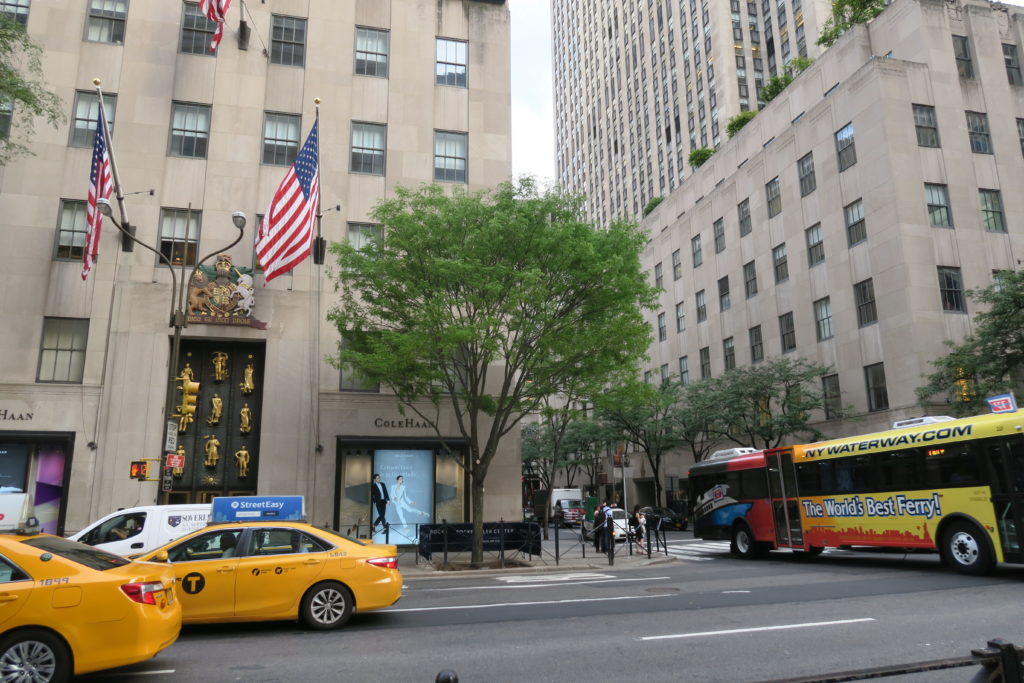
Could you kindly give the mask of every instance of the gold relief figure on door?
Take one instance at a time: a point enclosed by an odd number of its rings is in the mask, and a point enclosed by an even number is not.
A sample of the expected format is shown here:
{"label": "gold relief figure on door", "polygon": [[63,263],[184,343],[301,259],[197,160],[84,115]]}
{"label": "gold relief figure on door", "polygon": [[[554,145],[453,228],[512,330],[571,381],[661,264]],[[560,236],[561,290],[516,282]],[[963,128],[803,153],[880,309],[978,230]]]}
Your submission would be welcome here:
{"label": "gold relief figure on door", "polygon": [[238,477],[242,479],[246,478],[248,474],[250,459],[251,455],[244,443],[239,450],[234,453],[234,456],[238,470]]}
{"label": "gold relief figure on door", "polygon": [[229,357],[227,353],[222,351],[217,351],[212,354],[212,361],[214,373],[214,381],[219,382],[224,381],[228,376],[228,361]]}
{"label": "gold relief figure on door", "polygon": [[[181,467],[176,467],[172,468],[172,475],[176,478],[180,478],[183,476],[184,468],[183,466]],[[183,460],[186,455],[186,450],[184,444],[178,444],[176,451],[176,455],[181,456]]]}
{"label": "gold relief figure on door", "polygon": [[[249,362],[246,367],[243,374],[243,382],[239,385],[241,389],[241,394],[248,396],[255,390],[254,375],[255,370],[252,362]],[[249,359],[253,358],[250,354]]]}
{"label": "gold relief figure on door", "polygon": [[219,450],[220,442],[215,435],[209,435],[204,437],[206,441],[204,448],[206,458],[203,464],[208,467],[216,467],[220,457]]}
{"label": "gold relief figure on door", "polygon": [[241,434],[249,434],[252,430],[252,417],[251,410],[247,402],[245,403],[240,412],[240,419],[239,430]]}
{"label": "gold relief figure on door", "polygon": [[219,424],[223,409],[223,400],[216,392],[210,400],[210,411],[207,420],[207,424],[210,426],[215,426]]}

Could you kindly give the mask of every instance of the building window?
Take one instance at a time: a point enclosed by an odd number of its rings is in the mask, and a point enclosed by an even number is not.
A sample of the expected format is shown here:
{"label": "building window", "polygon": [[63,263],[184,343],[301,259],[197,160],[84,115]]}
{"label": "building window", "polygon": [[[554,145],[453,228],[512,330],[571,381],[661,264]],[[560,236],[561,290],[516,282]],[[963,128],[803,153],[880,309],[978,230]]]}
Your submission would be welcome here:
{"label": "building window", "polygon": [[884,363],[878,363],[864,367],[868,404],[868,410],[872,412],[888,409],[888,401],[884,368]]}
{"label": "building window", "polygon": [[692,262],[694,267],[699,267],[702,263],[702,248],[700,236],[699,235],[691,238]]}
{"label": "building window", "polygon": [[701,290],[695,294],[697,317],[698,324],[707,320],[707,314],[705,294],[705,290]]}
{"label": "building window", "polygon": [[788,280],[789,275],[788,270],[788,261],[786,248],[786,244],[784,243],[773,248],[772,252],[774,273],[776,284]]}
{"label": "building window", "polygon": [[809,268],[824,262],[825,258],[824,246],[820,223],[818,223],[805,230],[805,236],[807,247],[808,260]]}
{"label": "building window", "polygon": [[668,364],[662,364],[660,367],[660,373],[661,383],[663,384],[669,381],[670,378],[669,373],[669,369]]}
{"label": "building window", "polygon": [[854,285],[855,302],[857,311],[858,326],[862,327],[877,321],[877,315],[874,290],[873,289],[873,280],[870,278]]}
{"label": "building window", "polygon": [[[95,139],[95,135],[99,113],[99,97],[95,91],[76,91],[74,107],[71,123],[69,146],[87,148],[92,148]],[[104,105],[109,131],[113,136],[117,101],[117,95],[104,93]]]}
{"label": "building window", "polygon": [[466,41],[436,38],[436,84],[467,88],[467,45]]}
{"label": "building window", "polygon": [[86,30],[86,37],[88,41],[120,44],[124,42],[126,18],[128,7],[128,0],[90,0]]}
{"label": "building window", "polygon": [[172,107],[172,126],[171,130],[169,154],[175,156],[197,158],[206,158],[210,125],[210,106],[206,105],[173,102]]}
{"label": "building window", "polygon": [[779,316],[779,324],[781,343],[781,348],[783,353],[791,351],[796,348],[794,317],[792,312],[787,313]]}
{"label": "building window", "polygon": [[947,186],[943,184],[932,184],[926,183],[925,188],[926,200],[929,219],[929,224],[933,227],[953,227]]}
{"label": "building window", "polygon": [[677,332],[683,332],[685,329],[685,311],[684,302],[678,302],[675,307],[677,327]]}
{"label": "building window", "polygon": [[218,23],[210,20],[201,10],[199,4],[195,3],[184,3],[181,36],[179,47],[180,53],[206,55],[215,55],[210,50],[211,41]]}
{"label": "building window", "polygon": [[[346,391],[378,392],[380,384],[369,381],[363,374],[359,372],[350,364],[343,364],[339,373],[339,391]],[[346,349],[350,346],[348,340],[343,336],[340,344],[342,349]]]}
{"label": "building window", "polygon": [[767,202],[768,217],[771,218],[779,214],[782,209],[780,182],[777,176],[765,185]]}
{"label": "building window", "polygon": [[832,374],[830,375],[822,376],[822,400],[826,419],[833,419],[841,416],[841,397],[838,374]]}
{"label": "building window", "polygon": [[196,262],[201,222],[201,212],[184,209],[161,209],[160,238],[160,252],[172,265],[189,266],[194,266]]}
{"label": "building window", "polygon": [[993,154],[990,135],[986,113],[967,111],[966,116],[969,133],[970,143],[972,152],[980,154]]}
{"label": "building window", "polygon": [[673,278],[675,282],[682,277],[682,273],[681,254],[680,250],[675,250],[672,253]]}
{"label": "building window", "polygon": [[725,236],[724,220],[721,218],[714,222],[713,229],[715,249],[716,253],[720,253],[725,250],[726,245]]}
{"label": "building window", "polygon": [[939,266],[938,271],[939,287],[943,310],[950,312],[967,312],[960,268]]}
{"label": "building window", "polygon": [[816,188],[816,180],[812,153],[809,153],[798,160],[798,171],[801,196],[806,196],[813,192]]}
{"label": "building window", "polygon": [[759,325],[748,329],[748,333],[751,357],[751,363],[758,363],[764,359],[764,353],[761,326]]}
{"label": "building window", "polygon": [[855,147],[854,128],[852,123],[851,122],[835,133],[835,139],[839,169],[840,173],[853,165],[857,162]]}
{"label": "building window", "polygon": [[388,74],[389,44],[389,32],[384,30],[356,27],[355,74],[386,78]]}
{"label": "building window", "polygon": [[932,147],[936,148],[940,147],[935,110],[933,106],[926,105],[912,104],[918,145],[924,147]]}
{"label": "building window", "polygon": [[304,67],[306,29],[306,19],[279,15],[272,15],[271,51],[271,64]]}
{"label": "building window", "polygon": [[646,371],[645,371],[643,376],[643,380],[645,384],[651,384],[652,376],[652,372],[648,370]]}
{"label": "building window", "polygon": [[1018,53],[1016,45],[1010,44],[1002,44],[1003,54],[1009,85],[1021,85],[1023,84]]}
{"label": "building window", "polygon": [[88,227],[86,201],[61,200],[58,220],[55,259],[81,260],[84,255],[84,249]]}
{"label": "building window", "polygon": [[813,302],[816,328],[817,341],[821,342],[833,337],[832,314],[831,306],[829,296]]}
{"label": "building window", "polygon": [[709,379],[712,375],[711,370],[710,351],[709,347],[704,347],[699,350],[701,379]]}
{"label": "building window", "polygon": [[730,370],[736,367],[735,348],[733,337],[729,337],[723,340],[723,350],[724,366],[725,370]]}
{"label": "building window", "polygon": [[720,311],[725,311],[729,309],[731,305],[729,282],[728,275],[718,280],[718,288],[720,307]]}
{"label": "building window", "polygon": [[1021,147],[1022,154],[1024,154],[1024,119],[1018,117],[1016,120],[1017,123],[1018,135]]}
{"label": "building window", "polygon": [[448,132],[435,131],[434,145],[435,149],[434,162],[434,180],[466,183],[467,178],[468,141],[466,133]]}
{"label": "building window", "polygon": [[267,112],[265,116],[262,164],[289,166],[294,162],[297,155],[300,134],[301,116],[297,115],[272,113]]}
{"label": "building window", "polygon": [[12,19],[23,26],[27,26],[27,23],[30,0],[0,0],[0,13],[8,14]]}
{"label": "building window", "polygon": [[361,250],[371,245],[375,240],[379,240],[383,235],[382,227],[378,224],[353,223],[349,223],[347,227],[347,241],[350,246],[357,250]]}
{"label": "building window", "polygon": [[953,35],[952,38],[954,49],[954,53],[959,77],[967,79],[973,79],[974,75],[970,52],[969,39],[965,36]]}
{"label": "building window", "polygon": [[89,319],[81,319],[48,317],[44,318],[37,376],[37,382],[75,383],[82,384],[89,326]]}
{"label": "building window", "polygon": [[1004,218],[1000,190],[979,189],[979,197],[981,209],[982,222],[988,232],[992,232],[1007,233],[1007,228]]}
{"label": "building window", "polygon": [[9,99],[5,100],[0,100],[0,139],[8,139],[10,135],[10,131],[12,122],[13,110],[13,102]]}
{"label": "building window", "polygon": [[[745,199],[737,205],[740,237],[742,237],[751,233],[752,227],[750,212],[749,199]],[[1022,150],[1024,150],[1024,142],[1022,142]]]}
{"label": "building window", "polygon": [[654,283],[655,287],[659,289],[663,289],[663,269],[662,262],[658,262],[654,267]]}
{"label": "building window", "polygon": [[758,293],[758,288],[755,261],[751,261],[743,265],[744,285],[746,298],[751,298]]}
{"label": "building window", "polygon": [[658,326],[658,335],[659,341],[667,341],[667,329],[666,314],[663,312],[658,314],[657,320]]}
{"label": "building window", "polygon": [[866,240],[867,236],[862,201],[863,200],[859,199],[854,202],[844,207],[844,215],[848,242],[848,246],[853,246]]}
{"label": "building window", "polygon": [[678,364],[679,366],[680,382],[684,385],[688,385],[690,381],[688,366],[688,356],[684,356],[679,358]]}
{"label": "building window", "polygon": [[386,126],[379,124],[352,122],[351,172],[376,175],[384,175],[385,169],[386,143]]}

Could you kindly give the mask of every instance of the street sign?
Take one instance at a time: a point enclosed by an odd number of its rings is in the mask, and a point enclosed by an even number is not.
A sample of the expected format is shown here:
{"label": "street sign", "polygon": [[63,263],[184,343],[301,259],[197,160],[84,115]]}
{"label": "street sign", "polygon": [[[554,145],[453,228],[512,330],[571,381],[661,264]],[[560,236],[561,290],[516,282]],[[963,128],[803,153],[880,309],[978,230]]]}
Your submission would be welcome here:
{"label": "street sign", "polygon": [[173,477],[171,469],[164,469],[162,474],[161,483],[161,491],[168,492],[172,490],[173,486]]}
{"label": "street sign", "polygon": [[174,453],[167,453],[165,464],[165,468],[174,469],[180,469],[184,467],[185,461],[185,456]]}
{"label": "street sign", "polygon": [[170,452],[176,451],[177,447],[178,423],[174,420],[168,420],[167,423],[166,430],[165,445],[164,450]]}

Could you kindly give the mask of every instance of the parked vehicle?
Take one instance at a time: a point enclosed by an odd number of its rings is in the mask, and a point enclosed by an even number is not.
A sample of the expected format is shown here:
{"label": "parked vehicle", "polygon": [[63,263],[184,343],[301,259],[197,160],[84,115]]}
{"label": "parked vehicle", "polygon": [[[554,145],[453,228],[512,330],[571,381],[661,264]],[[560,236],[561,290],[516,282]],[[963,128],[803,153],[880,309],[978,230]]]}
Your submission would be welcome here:
{"label": "parked vehicle", "polygon": [[646,516],[648,525],[655,529],[660,519],[662,530],[670,530],[685,531],[688,527],[688,519],[671,509],[658,507],[642,507],[641,512]]}
{"label": "parked vehicle", "polygon": [[206,526],[210,519],[211,504],[159,505],[136,507],[119,510],[104,517],[71,536],[71,540],[77,541],[125,556],[141,555]]}
{"label": "parked vehicle", "polygon": [[549,498],[551,507],[551,519],[556,520],[560,511],[562,523],[566,525],[578,525],[585,515],[582,492],[579,488],[556,488],[551,490]]}

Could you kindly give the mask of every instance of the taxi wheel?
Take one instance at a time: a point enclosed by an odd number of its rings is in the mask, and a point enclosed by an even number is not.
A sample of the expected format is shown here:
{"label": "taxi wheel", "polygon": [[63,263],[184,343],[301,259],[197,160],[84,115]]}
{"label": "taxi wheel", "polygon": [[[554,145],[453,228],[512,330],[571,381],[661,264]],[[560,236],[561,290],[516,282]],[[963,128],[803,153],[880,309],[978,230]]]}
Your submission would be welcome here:
{"label": "taxi wheel", "polygon": [[52,633],[37,629],[28,629],[13,633],[0,640],[0,681],[24,681],[32,683],[62,683],[70,679],[71,669],[71,655],[63,641]]}
{"label": "taxi wheel", "polygon": [[350,591],[340,583],[329,581],[316,584],[305,595],[302,602],[300,615],[304,624],[310,628],[318,630],[326,630],[336,628],[345,624],[351,616],[354,606],[354,600]]}

